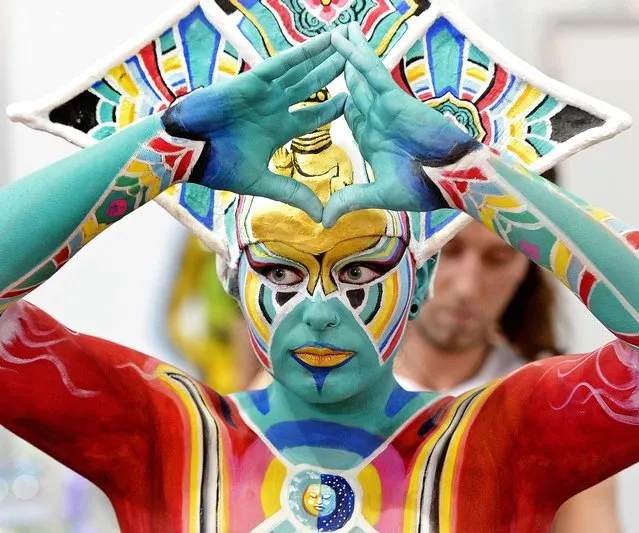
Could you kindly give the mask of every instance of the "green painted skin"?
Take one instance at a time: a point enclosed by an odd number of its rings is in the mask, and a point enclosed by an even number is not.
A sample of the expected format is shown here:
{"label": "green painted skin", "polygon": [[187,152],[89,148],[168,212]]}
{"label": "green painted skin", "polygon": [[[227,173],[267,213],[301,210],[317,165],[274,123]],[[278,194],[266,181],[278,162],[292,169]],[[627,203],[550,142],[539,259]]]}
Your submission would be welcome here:
{"label": "green painted skin", "polygon": [[[181,139],[183,145],[197,147],[209,141],[211,149],[204,153],[197,181],[206,185],[243,194],[259,195],[286,202],[306,210],[313,219],[321,220],[322,204],[309,188],[285,177],[268,172],[268,163],[274,151],[292,138],[309,132],[341,115],[345,98],[339,95],[324,104],[289,113],[290,101],[301,100],[323,87],[342,72],[344,61],[338,58],[330,43],[330,34],[324,34],[263,63],[251,71],[226,82],[199,90],[178,102],[173,113],[178,125],[187,129],[192,141]],[[98,223],[107,227],[164,190],[146,191],[140,201],[128,202],[127,209],[116,217],[105,217],[104,197],[109,196],[124,173],[124,168],[148,142],[165,132],[160,117],[154,116],[74,155],[26,177],[0,191],[0,227],[12,229],[4,232],[0,241],[0,313],[11,303],[2,294],[20,287],[22,277],[36,271],[25,288],[34,288],[57,271],[51,257],[62,247],[69,245],[73,256],[82,246],[70,243],[87,217],[95,215]],[[272,117],[277,117],[277,128],[273,127]]]}
{"label": "green painted skin", "polygon": [[[96,145],[38,171],[0,190],[0,226],[3,230],[0,240],[0,288],[9,287],[26,273],[46,262],[67,240],[99,202],[100,198],[110,189],[116,177],[138,148],[163,131],[159,117],[151,117],[143,122],[107,139]],[[54,270],[43,273],[41,282],[54,274]]]}
{"label": "green painted skin", "polygon": [[[576,250],[598,269],[599,284],[591,296],[590,307],[598,318],[616,332],[636,333],[639,278],[637,255],[622,239],[588,214],[585,205],[551,188],[544,180],[475,145],[432,110],[416,102],[394,85],[387,71],[353,30],[348,37],[333,32],[333,46],[349,60],[346,72],[352,96],[346,103],[346,116],[365,157],[370,161],[378,179],[373,185],[349,187],[333,196],[322,213],[328,226],[349,208],[378,207],[395,210],[427,209],[441,206],[441,200],[415,163],[446,162],[458,148],[493,159],[495,187],[515,192],[530,207],[531,227],[518,229],[510,239],[516,247],[523,239],[538,246],[541,264],[552,269],[550,251],[561,235],[569,234]],[[293,79],[296,97],[305,97],[330,81],[341,68],[324,36],[323,47],[310,60],[291,52],[264,62],[260,67],[229,82],[220,89],[206,88],[181,101],[178,108],[179,125],[198,142],[211,142],[214,154],[218,141],[225,149],[236,143],[235,160],[256,173],[239,172],[209,160],[200,182],[214,188],[221,187],[245,194],[263,195],[300,205],[318,220],[321,206],[298,186],[288,182],[283,193],[276,188],[285,182],[260,182],[273,151],[289,139],[271,138],[274,129],[261,127],[278,113],[288,113],[288,99],[272,100],[275,90],[263,90],[293,70],[290,62],[297,57],[298,74],[305,69],[319,75]],[[129,128],[84,151],[33,174],[0,191],[0,287],[8,287],[46,261],[70,238],[142,146],[164,130],[157,116]],[[266,415],[258,411],[248,393],[235,396],[259,430],[265,433],[275,424],[287,421],[324,421],[364,430],[385,439],[436,395],[426,393],[416,395],[393,416],[383,414],[396,384],[392,374],[392,358],[384,365],[344,366],[331,377],[330,401],[314,402],[308,395],[314,384],[287,382],[291,359],[281,346],[287,321],[274,333],[271,351],[277,381],[267,390],[271,409]],[[285,451],[292,461],[346,469],[359,461],[355,455],[335,449],[301,448]],[[369,360],[377,352],[346,309],[339,311],[345,337]],[[254,104],[263,114],[224,115],[225,128],[208,119],[218,116],[209,104],[216,103],[228,110]],[[321,117],[305,116],[310,120],[309,131],[340,114],[343,98],[321,110]],[[412,303],[421,306],[429,280],[428,271],[420,270]],[[315,303],[308,312],[321,315],[330,301]],[[285,131],[288,138],[299,133],[299,126]],[[243,143],[242,136],[249,130],[256,136]],[[44,281],[55,269],[39,272]],[[254,156],[253,146],[267,146]],[[540,218],[544,221],[541,230],[533,221]],[[300,318],[291,312],[290,323]],[[500,214],[491,222],[500,224]],[[235,101],[237,93],[246,100]]]}
{"label": "green painted skin", "polygon": [[[324,208],[323,222],[331,227],[339,217],[353,209],[380,207],[396,210],[422,210],[436,203],[431,180],[440,186],[445,179],[443,172],[482,167],[486,188],[470,182],[467,193],[461,194],[462,205],[456,205],[500,235],[507,242],[558,277],[579,297],[579,276],[565,276],[561,261],[553,258],[562,242],[574,262],[586,269],[597,280],[585,303],[591,311],[606,327],[636,348],[639,319],[639,274],[637,248],[627,238],[633,228],[610,216],[602,222],[598,210],[510,160],[508,156],[500,156],[464,134],[460,141],[460,130],[438,113],[403,92],[369,46],[357,25],[349,24],[348,39],[341,34],[333,34],[333,44],[348,60],[345,71],[350,94],[345,107],[345,117],[365,158],[370,162],[377,179],[373,184],[354,186],[335,193]],[[519,204],[513,210],[492,205],[493,211],[487,215],[471,198],[472,194],[482,196],[489,205],[492,198],[513,199]]]}

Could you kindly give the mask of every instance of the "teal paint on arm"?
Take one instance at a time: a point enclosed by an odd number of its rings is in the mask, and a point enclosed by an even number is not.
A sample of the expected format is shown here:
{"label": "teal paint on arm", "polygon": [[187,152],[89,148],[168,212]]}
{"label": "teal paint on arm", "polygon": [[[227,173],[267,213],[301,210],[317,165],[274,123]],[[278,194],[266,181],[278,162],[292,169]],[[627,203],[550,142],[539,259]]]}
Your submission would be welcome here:
{"label": "teal paint on arm", "polygon": [[[187,180],[205,144],[200,141],[186,141],[169,137],[161,126],[160,117],[152,117],[95,145],[34,173],[0,191],[0,311],[46,280],[84,245],[101,231],[151,199],[177,181]],[[187,155],[190,159],[190,165],[179,166],[179,161]],[[169,154],[178,156],[168,161],[166,148],[176,149]]]}

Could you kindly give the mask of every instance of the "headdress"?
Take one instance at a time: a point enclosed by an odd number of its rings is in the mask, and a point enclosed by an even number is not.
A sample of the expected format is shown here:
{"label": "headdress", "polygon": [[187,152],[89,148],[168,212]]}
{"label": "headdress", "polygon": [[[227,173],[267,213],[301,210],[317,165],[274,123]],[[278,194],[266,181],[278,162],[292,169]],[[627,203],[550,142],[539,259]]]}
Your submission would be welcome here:
{"label": "headdress", "polygon": [[[83,147],[99,141],[139,120],[164,110],[175,98],[201,87],[244,72],[264,59],[343,23],[356,21],[399,85],[408,93],[442,113],[481,142],[509,155],[539,173],[586,147],[616,134],[631,125],[628,115],[545,76],[503,48],[466,18],[451,0],[209,0],[185,0],[162,19],[65,88],[41,100],[10,106],[9,117],[62,137]],[[252,200],[229,193],[217,193],[191,183],[172,188],[156,200],[225,260],[219,272],[226,280],[242,245],[253,237],[240,220]],[[419,264],[429,258],[467,222],[467,216],[451,209],[428,213],[406,214],[389,221],[388,231],[400,231],[391,224],[407,224],[411,250]],[[348,153],[353,164],[352,180],[365,183],[370,176],[346,126],[339,121],[333,129],[333,144]],[[287,153],[277,153],[274,162],[279,171],[286,172]]]}

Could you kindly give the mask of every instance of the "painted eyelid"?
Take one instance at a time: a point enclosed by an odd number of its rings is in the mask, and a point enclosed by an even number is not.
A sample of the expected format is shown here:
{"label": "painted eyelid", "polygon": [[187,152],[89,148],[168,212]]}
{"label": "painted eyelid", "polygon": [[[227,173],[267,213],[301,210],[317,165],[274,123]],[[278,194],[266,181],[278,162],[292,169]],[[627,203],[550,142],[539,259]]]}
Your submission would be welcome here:
{"label": "painted eyelid", "polygon": [[[292,266],[284,265],[275,265],[271,266],[265,266],[256,271],[270,283],[274,285],[279,286],[295,287],[301,284],[308,278],[309,274],[304,268],[300,268]],[[301,278],[297,282],[289,284],[279,284],[267,278],[269,273],[277,269],[281,269],[289,271],[294,271]]]}
{"label": "painted eyelid", "polygon": [[[350,285],[363,285],[374,281],[382,277],[388,273],[392,268],[381,272],[365,263],[360,263],[355,262],[347,264],[341,267],[337,270],[337,279],[342,283]],[[358,282],[346,281],[342,281],[341,276],[344,272],[350,268],[356,268],[354,267],[366,268],[372,271],[375,275],[375,276],[365,281]]]}
{"label": "painted eyelid", "polygon": [[408,249],[408,246],[404,244],[404,246],[401,252],[397,257],[397,261],[393,263],[393,266],[386,268],[382,267],[380,268],[376,265],[387,265],[389,259],[387,256],[375,258],[367,257],[367,254],[356,255],[345,258],[335,264],[332,269],[333,273],[338,272],[349,266],[356,265],[365,265],[363,266],[371,265],[372,269],[384,270],[384,274],[396,267],[401,261]]}

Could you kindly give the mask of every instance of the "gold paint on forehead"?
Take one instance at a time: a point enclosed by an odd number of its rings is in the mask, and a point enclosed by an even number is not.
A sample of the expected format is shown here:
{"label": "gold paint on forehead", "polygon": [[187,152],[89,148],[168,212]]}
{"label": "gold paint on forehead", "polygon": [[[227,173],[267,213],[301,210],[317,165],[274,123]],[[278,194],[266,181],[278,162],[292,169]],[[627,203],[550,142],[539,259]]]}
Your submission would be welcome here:
{"label": "gold paint on forehead", "polygon": [[[386,234],[387,224],[387,215],[385,211],[368,209],[349,213],[338,220],[334,227],[327,229],[320,223],[316,223],[304,212],[294,207],[281,203],[264,199],[252,203],[247,217],[252,242],[278,242],[294,248],[299,252],[317,256],[328,252],[342,242],[363,237],[382,236]],[[273,157],[274,170],[279,174],[289,177],[308,186],[325,205],[332,194],[345,187],[353,184],[352,165],[347,153],[332,142],[330,135],[330,123],[320,129],[294,140],[290,151],[285,147],[278,149]],[[328,91],[323,88],[299,106],[316,105],[331,98]]]}
{"label": "gold paint on forehead", "polygon": [[319,277],[320,265],[317,259],[312,255],[301,251],[284,243],[278,242],[263,242],[262,244],[272,253],[283,258],[289,259],[303,266],[308,271],[309,277],[308,291],[312,294],[314,291]]}
{"label": "gold paint on forehead", "polygon": [[322,284],[325,294],[329,294],[338,289],[331,275],[334,266],[340,261],[346,258],[363,252],[371,248],[379,242],[380,237],[378,236],[356,238],[341,242],[331,249],[327,251],[323,258],[321,268]]}
{"label": "gold paint on forehead", "polygon": [[320,255],[328,252],[344,241],[373,236],[377,238],[386,234],[387,217],[385,211],[377,210],[365,210],[348,213],[344,216],[331,228],[326,228],[320,223],[315,223],[307,214],[296,208],[270,201],[257,205],[253,204],[250,217],[251,231],[254,242],[279,242],[293,247],[299,251],[313,255]]}

